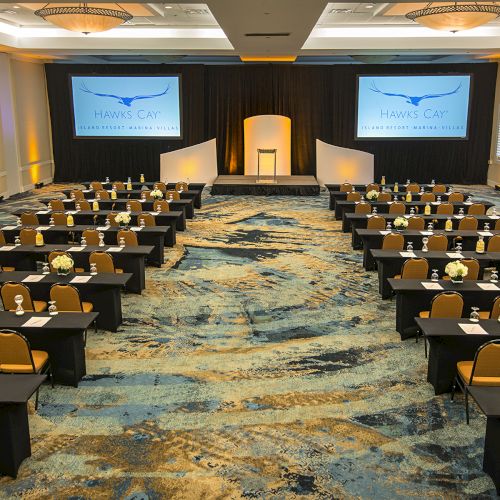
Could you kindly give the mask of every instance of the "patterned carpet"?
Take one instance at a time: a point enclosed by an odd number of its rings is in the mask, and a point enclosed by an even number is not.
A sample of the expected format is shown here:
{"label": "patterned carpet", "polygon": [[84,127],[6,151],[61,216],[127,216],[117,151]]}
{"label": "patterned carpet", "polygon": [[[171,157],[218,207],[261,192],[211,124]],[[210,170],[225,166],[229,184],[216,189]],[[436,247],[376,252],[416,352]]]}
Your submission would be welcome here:
{"label": "patterned carpet", "polygon": [[[423,344],[401,340],[395,329],[395,303],[378,298],[376,274],[363,272],[361,252],[351,250],[349,235],[343,234],[328,207],[326,192],[319,197],[212,197],[207,192],[202,209],[178,238],[178,246],[165,250],[169,262],[161,269],[147,268],[147,290],[140,296],[129,294],[123,297],[124,323],[118,333],[90,332],[87,347],[87,375],[78,388],[43,386],[38,413],[30,415],[33,455],[23,463],[17,480],[0,477],[0,498],[66,498],[175,499],[424,498],[495,498],[493,483],[481,470],[485,419],[474,407],[470,426],[466,426],[461,396],[452,404],[448,395],[435,397],[427,380]],[[0,221],[13,220],[7,213],[20,206],[34,207],[36,198],[62,187],[51,186],[29,197],[0,204]],[[475,191],[498,204],[498,196],[485,186]]]}

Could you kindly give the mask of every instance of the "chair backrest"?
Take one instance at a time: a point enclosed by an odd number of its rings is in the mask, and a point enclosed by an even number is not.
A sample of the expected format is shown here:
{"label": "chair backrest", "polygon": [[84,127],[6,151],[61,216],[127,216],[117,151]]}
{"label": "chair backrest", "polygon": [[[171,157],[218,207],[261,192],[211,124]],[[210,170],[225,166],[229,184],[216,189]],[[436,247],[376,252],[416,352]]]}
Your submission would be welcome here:
{"label": "chair backrest", "polygon": [[2,286],[0,290],[4,310],[8,311],[12,311],[16,309],[17,305],[14,299],[16,295],[23,295],[23,301],[22,306],[25,311],[34,311],[34,306],[30,291],[28,287],[22,283],[10,282],[5,282]]}
{"label": "chair backrest", "polygon": [[420,201],[425,202],[434,202],[436,201],[436,197],[434,193],[423,193],[421,196],[421,197]]}
{"label": "chair backrest", "polygon": [[55,225],[66,225],[67,223],[67,217],[65,213],[61,212],[53,212],[51,216],[52,216]]}
{"label": "chair backrest", "polygon": [[2,329],[0,332],[0,372],[7,373],[13,372],[34,373],[36,370],[31,351],[30,345],[27,339],[19,333],[12,330]]}
{"label": "chair backrest", "polygon": [[416,230],[424,230],[425,225],[425,221],[422,217],[418,216],[413,216],[408,219],[408,225],[407,229]]}
{"label": "chair backrest", "polygon": [[450,203],[443,203],[437,206],[436,214],[445,215],[452,215],[454,211],[454,206]]}
{"label": "chair backrest", "polygon": [[142,210],[142,205],[140,201],[136,200],[130,200],[126,203],[130,206],[131,211],[136,212],[141,212]]}
{"label": "chair backrest", "polygon": [[36,243],[36,230],[31,228],[23,228],[20,232],[19,236],[21,244],[26,245],[35,245]]}
{"label": "chair backrest", "polygon": [[378,184],[376,183],[371,183],[366,186],[366,192],[373,191],[371,190],[377,191],[381,190],[380,189]]}
{"label": "chair backrest", "polygon": [[95,251],[90,254],[89,259],[89,264],[95,264],[98,273],[106,272],[111,273],[115,273],[115,268],[113,258],[109,253],[99,251]]}
{"label": "chair backrest", "polygon": [[170,207],[169,203],[165,200],[155,200],[153,204],[153,207],[155,211],[158,211],[160,209],[161,212],[168,212],[170,211]]}
{"label": "chair backrest", "polygon": [[497,219],[497,220],[495,224],[495,230],[500,230],[500,219]]}
{"label": "chair backrest", "polygon": [[406,190],[407,192],[418,193],[420,192],[420,188],[419,184],[415,183],[411,183],[407,185]]}
{"label": "chair backrest", "polygon": [[481,203],[474,203],[468,207],[468,209],[467,213],[470,215],[485,215],[486,211],[485,205]]}
{"label": "chair backrest", "polygon": [[382,202],[387,202],[391,200],[391,194],[389,193],[384,192],[380,192],[379,197],[378,195],[377,201]]}
{"label": "chair backrest", "polygon": [[39,221],[38,218],[36,214],[32,212],[25,212],[21,214],[21,221],[22,225],[39,225]]}
{"label": "chair backrest", "polygon": [[367,225],[367,229],[372,229],[385,230],[386,226],[386,222],[384,217],[378,216],[374,216],[370,218],[369,217]]}
{"label": "chair backrest", "polygon": [[57,309],[62,312],[83,312],[80,294],[77,288],[70,284],[66,284],[56,283],[50,287],[50,299],[56,302]]}
{"label": "chair backrest", "polygon": [[[48,260],[50,267],[51,272],[54,272],[58,270],[54,268],[53,269],[52,262],[56,257],[64,255],[72,259],[71,255],[68,252],[60,250],[54,250],[49,253]],[[74,272],[74,268],[71,268],[70,272]]]}
{"label": "chair backrest", "polygon": [[65,209],[63,201],[59,199],[53,199],[50,201],[50,205],[52,210],[64,211]]}
{"label": "chair backrest", "polygon": [[346,200],[349,201],[360,201],[361,199],[361,194],[358,192],[349,192],[351,193],[347,193]]}
{"label": "chair backrest", "polygon": [[170,195],[172,195],[172,199],[176,201],[181,200],[180,195],[177,191],[173,190],[167,190],[165,196],[166,200],[170,198]]}
{"label": "chair backrest", "polygon": [[448,239],[445,235],[441,234],[434,234],[429,237],[427,246],[429,251],[446,251],[448,247]]}
{"label": "chair backrest", "polygon": [[3,231],[0,230],[0,245],[6,245],[6,242],[5,237]]}
{"label": "chair backrest", "polygon": [[101,182],[97,181],[92,181],[90,184],[90,189],[95,190],[93,191],[103,190],[103,185]]}
{"label": "chair backrest", "polygon": [[360,202],[355,206],[355,210],[354,213],[357,214],[366,214],[371,213],[371,205],[368,203],[364,202]]}
{"label": "chair backrest", "polygon": [[83,231],[82,236],[83,237],[85,237],[87,244],[87,245],[96,246],[99,244],[99,231],[92,229],[87,229]]}
{"label": "chair backrest", "polygon": [[142,220],[144,221],[144,225],[147,226],[156,226],[155,218],[152,214],[148,213],[140,213],[137,219],[138,225],[140,225]]}
{"label": "chair backrest", "polygon": [[116,190],[124,190],[126,189],[125,184],[121,181],[114,181],[112,185],[114,186]]}
{"label": "chair backrest", "polygon": [[383,239],[382,248],[384,250],[399,250],[399,251],[403,250],[404,244],[404,235],[397,233],[390,233],[385,235]]}
{"label": "chair backrest", "polygon": [[493,304],[490,313],[490,318],[493,319],[498,319],[500,315],[500,296],[498,296],[494,299]]}
{"label": "chair backrest", "polygon": [[469,258],[471,259],[461,259],[461,263],[465,265],[468,269],[468,273],[467,274],[464,278],[466,280],[477,280],[479,275],[480,267],[478,260],[474,258]]}
{"label": "chair backrest", "polygon": [[188,191],[189,189],[189,187],[187,183],[183,181],[180,181],[176,183],[175,188],[176,191],[180,191],[180,190],[184,191]]}
{"label": "chair backrest", "polygon": [[80,206],[80,210],[85,211],[90,211],[91,209],[90,203],[86,200],[78,200],[78,202]]}
{"label": "chair backrest", "polygon": [[412,258],[405,261],[402,267],[401,272],[401,279],[426,279],[428,275],[429,266],[428,261],[424,258]]}
{"label": "chair backrest", "polygon": [[154,185],[154,189],[156,189],[160,190],[165,193],[167,191],[167,187],[165,183],[161,182],[155,182]]}
{"label": "chair backrest", "polygon": [[117,242],[119,245],[121,237],[122,238],[124,238],[125,244],[127,246],[138,246],[138,241],[136,232],[135,232],[131,230],[120,230],[117,234]]}
{"label": "chair backrest", "polygon": [[[83,191],[79,190],[72,190],[70,193],[70,196],[76,200],[84,200],[85,198]],[[73,196],[71,196],[72,193]]]}
{"label": "chair backrest", "polygon": [[106,200],[110,199],[110,195],[107,190],[99,189],[101,190],[96,190],[95,195],[96,199],[97,199],[98,195],[101,200]]}
{"label": "chair backrest", "polygon": [[471,216],[467,216],[460,220],[458,228],[460,230],[477,230],[478,226],[478,221],[475,217]]}
{"label": "chair backrest", "polygon": [[118,215],[118,212],[110,212],[108,215],[109,221],[111,226],[119,226],[119,224],[115,219],[116,215]]}
{"label": "chair backrest", "polygon": [[489,239],[487,247],[487,251],[490,252],[500,252],[500,234],[496,234]]}
{"label": "chair backrest", "polygon": [[478,382],[482,385],[500,385],[500,339],[495,339],[483,344],[476,352],[469,381],[469,385],[474,385],[474,382]]}
{"label": "chair backrest", "polygon": [[452,192],[448,197],[448,201],[451,202],[462,202],[464,201],[464,197],[463,193],[457,192]]}
{"label": "chair backrest", "polygon": [[437,184],[433,186],[432,192],[435,193],[445,193],[446,191],[446,185],[442,184]]}
{"label": "chair backrest", "polygon": [[389,208],[389,213],[392,214],[405,214],[405,210],[406,208],[404,204],[399,202],[395,202],[391,204]]}
{"label": "chair backrest", "polygon": [[343,192],[349,192],[353,191],[353,187],[352,184],[345,182],[347,183],[343,183],[340,187],[340,191]]}
{"label": "chair backrest", "polygon": [[463,307],[464,303],[463,298],[458,292],[441,292],[433,297],[431,301],[430,316],[432,318],[458,318],[462,317]]}

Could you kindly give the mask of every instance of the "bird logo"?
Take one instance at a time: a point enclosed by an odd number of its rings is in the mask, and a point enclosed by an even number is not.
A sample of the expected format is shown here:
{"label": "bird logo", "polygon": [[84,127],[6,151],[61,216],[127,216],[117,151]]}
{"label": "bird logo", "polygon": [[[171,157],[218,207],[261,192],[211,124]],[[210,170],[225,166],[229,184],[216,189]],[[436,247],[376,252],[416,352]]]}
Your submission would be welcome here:
{"label": "bird logo", "polygon": [[88,89],[85,83],[82,83],[80,90],[86,93],[89,93],[101,97],[108,97],[112,98],[117,99],[119,103],[127,107],[131,107],[133,102],[137,100],[154,98],[162,96],[167,94],[170,89],[170,85],[168,85],[166,89],[162,92],[157,94],[147,95],[139,95],[131,97],[118,96],[118,95],[100,93],[94,92]]}
{"label": "bird logo", "polygon": [[455,94],[459,91],[462,85],[461,82],[455,90],[449,92],[436,94],[428,94],[421,96],[411,96],[404,94],[384,92],[378,89],[374,81],[372,81],[371,85],[370,90],[374,92],[393,97],[400,97],[405,99],[407,103],[411,104],[417,108],[421,102],[426,99],[430,99],[437,98],[450,95]]}

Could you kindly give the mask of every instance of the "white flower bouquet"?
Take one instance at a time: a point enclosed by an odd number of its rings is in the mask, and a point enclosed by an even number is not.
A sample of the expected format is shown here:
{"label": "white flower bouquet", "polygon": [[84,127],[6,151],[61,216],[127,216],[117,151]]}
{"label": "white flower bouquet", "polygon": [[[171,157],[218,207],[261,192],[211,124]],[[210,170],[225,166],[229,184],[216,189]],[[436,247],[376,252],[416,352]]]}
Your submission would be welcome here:
{"label": "white flower bouquet", "polygon": [[163,193],[162,191],[158,189],[155,189],[150,192],[150,195],[156,200],[163,198]]}
{"label": "white flower bouquet", "polygon": [[445,268],[445,271],[448,276],[450,276],[451,280],[457,282],[455,281],[461,282],[465,276],[467,276],[468,272],[468,268],[458,260],[454,261],[448,263]]}
{"label": "white flower bouquet", "polygon": [[372,190],[366,193],[366,199],[371,200],[369,201],[377,200],[379,195],[379,192],[375,190]]}
{"label": "white flower bouquet", "polygon": [[59,255],[52,260],[51,264],[53,268],[57,270],[58,274],[66,274],[70,272],[74,265],[73,259],[66,255]]}
{"label": "white flower bouquet", "polygon": [[124,226],[129,224],[131,220],[131,215],[126,212],[120,212],[115,216],[115,220],[119,225],[123,225]]}
{"label": "white flower bouquet", "polygon": [[399,230],[406,229],[408,226],[408,220],[404,217],[397,217],[394,221],[394,227]]}

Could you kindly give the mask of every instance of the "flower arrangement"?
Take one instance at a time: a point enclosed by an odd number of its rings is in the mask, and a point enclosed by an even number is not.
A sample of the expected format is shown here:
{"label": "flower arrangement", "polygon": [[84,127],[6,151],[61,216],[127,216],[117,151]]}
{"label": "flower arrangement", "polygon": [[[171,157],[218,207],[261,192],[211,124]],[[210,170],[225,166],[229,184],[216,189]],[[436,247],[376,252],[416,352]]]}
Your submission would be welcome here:
{"label": "flower arrangement", "polygon": [[126,212],[119,212],[115,217],[115,221],[119,224],[124,226],[129,224],[131,220],[131,215]]}
{"label": "flower arrangement", "polygon": [[369,201],[377,200],[379,195],[379,192],[375,190],[372,190],[366,193],[366,199],[371,200]]}
{"label": "flower arrangement", "polygon": [[408,226],[408,220],[404,217],[397,217],[394,221],[394,227],[399,230],[406,229]]}
{"label": "flower arrangement", "polygon": [[53,268],[57,270],[58,274],[66,274],[70,272],[74,265],[73,259],[68,256],[63,254],[56,257],[52,260],[51,264]]}
{"label": "flower arrangement", "polygon": [[158,189],[155,189],[150,192],[150,195],[156,200],[163,198],[163,193],[162,191]]}
{"label": "flower arrangement", "polygon": [[461,282],[466,275],[467,277],[468,271],[468,267],[458,260],[454,261],[448,263],[445,268],[445,271],[452,280],[456,282]]}

